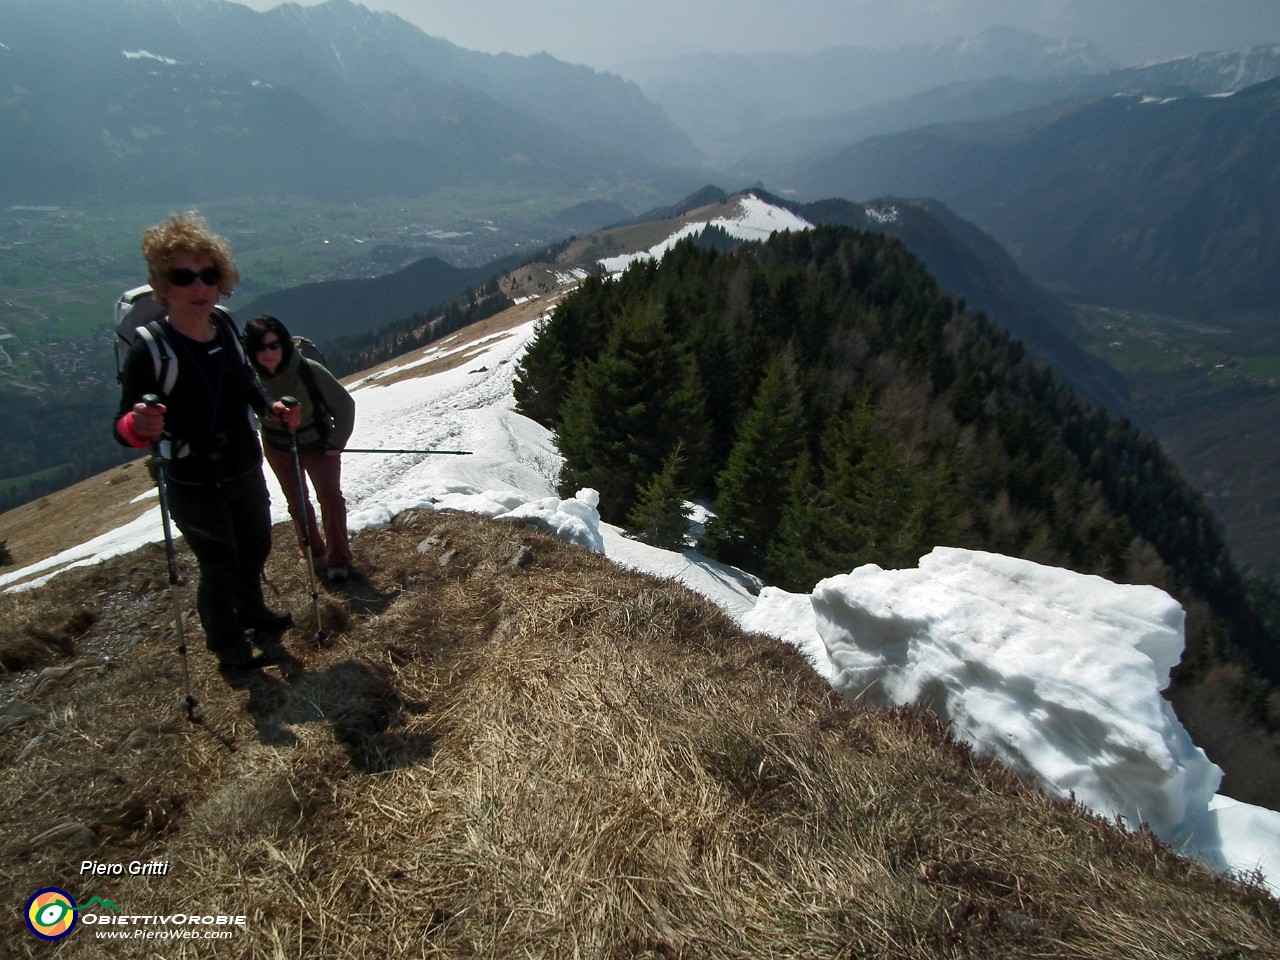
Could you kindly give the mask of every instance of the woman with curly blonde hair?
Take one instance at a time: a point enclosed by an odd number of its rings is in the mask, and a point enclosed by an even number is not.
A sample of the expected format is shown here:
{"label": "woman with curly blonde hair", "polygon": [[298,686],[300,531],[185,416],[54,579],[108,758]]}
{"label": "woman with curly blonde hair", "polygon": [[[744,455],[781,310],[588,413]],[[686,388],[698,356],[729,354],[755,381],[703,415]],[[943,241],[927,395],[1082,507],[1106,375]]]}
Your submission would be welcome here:
{"label": "woman with curly blonde hair", "polygon": [[[199,563],[197,606],[207,645],[228,672],[258,666],[245,630],[279,632],[291,622],[289,615],[269,611],[262,596],[261,575],[271,544],[269,498],[262,470],[262,452],[250,411],[288,423],[297,419],[297,413],[270,399],[258,386],[229,316],[214,309],[239,279],[227,242],[211,232],[202,218],[191,213],[174,215],[143,233],[142,250],[155,300],[167,310],[164,317],[145,326],[124,362],[114,434],[121,443],[138,448],[153,445],[164,461],[172,517]],[[171,366],[164,379],[152,348],[158,341]],[[159,403],[143,402],[147,395],[158,396]]]}
{"label": "woman with curly blonde hair", "polygon": [[168,306],[167,292],[171,287],[169,274],[175,255],[186,254],[205,258],[219,275],[215,286],[220,297],[230,296],[240,278],[233,261],[229,243],[222,237],[212,234],[204,220],[194,213],[172,215],[165,223],[150,227],[143,234],[142,251],[154,297],[161,306]]}

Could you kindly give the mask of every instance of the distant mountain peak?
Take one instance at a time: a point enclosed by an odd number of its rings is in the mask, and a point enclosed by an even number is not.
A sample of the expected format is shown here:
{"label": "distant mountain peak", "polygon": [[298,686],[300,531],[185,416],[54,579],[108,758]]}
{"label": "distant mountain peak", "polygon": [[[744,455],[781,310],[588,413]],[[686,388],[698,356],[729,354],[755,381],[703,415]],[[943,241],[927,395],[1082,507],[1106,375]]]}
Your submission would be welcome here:
{"label": "distant mountain peak", "polygon": [[1116,68],[1117,64],[1099,51],[1091,42],[1081,39],[1058,39],[1027,32],[1008,25],[988,26],[976,34],[934,44],[931,48],[943,54],[950,53],[957,61],[975,64],[1002,64],[1011,71],[1028,76],[1040,76],[1061,73],[1102,73]]}
{"label": "distant mountain peak", "polygon": [[1229,93],[1280,76],[1280,44],[1270,43],[1251,47],[1201,53],[1116,71],[1116,77],[1135,84],[1150,84],[1161,81],[1180,84],[1197,93]]}
{"label": "distant mountain peak", "polygon": [[[17,92],[0,104],[0,125],[21,130],[0,153],[0,196],[6,202],[63,202],[80,196],[169,198],[190,195],[191,183],[200,184],[200,202],[252,192],[352,197],[430,191],[445,183],[513,182],[576,187],[600,176],[619,182],[669,178],[700,159],[686,134],[631,82],[550,58],[499,57],[462,48],[429,36],[403,18],[347,0],[329,0],[313,6],[286,3],[261,13],[227,0],[97,0],[81,9],[70,0],[24,0],[7,8],[0,36],[5,42],[3,88]],[[193,105],[199,103],[208,129],[220,130],[219,150],[200,149],[186,136],[163,136],[186,129]],[[136,161],[143,138],[150,161],[144,170]]]}

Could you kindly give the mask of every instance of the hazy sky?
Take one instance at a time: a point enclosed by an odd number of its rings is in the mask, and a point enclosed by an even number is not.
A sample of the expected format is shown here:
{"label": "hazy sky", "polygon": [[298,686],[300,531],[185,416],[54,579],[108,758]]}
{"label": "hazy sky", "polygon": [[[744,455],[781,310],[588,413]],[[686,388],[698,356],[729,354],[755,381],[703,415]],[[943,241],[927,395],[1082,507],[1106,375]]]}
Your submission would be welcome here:
{"label": "hazy sky", "polygon": [[[1092,40],[1103,53],[1124,64],[1280,41],[1280,0],[363,0],[363,6],[395,13],[431,34],[471,50],[528,54],[545,51],[563,60],[605,69],[645,56],[697,52],[809,51],[839,45],[891,48],[912,42],[941,40],[970,35],[991,24],[1005,24],[1054,38]],[[259,11],[278,6],[278,0],[236,0]],[[300,0],[307,7],[321,0]]]}

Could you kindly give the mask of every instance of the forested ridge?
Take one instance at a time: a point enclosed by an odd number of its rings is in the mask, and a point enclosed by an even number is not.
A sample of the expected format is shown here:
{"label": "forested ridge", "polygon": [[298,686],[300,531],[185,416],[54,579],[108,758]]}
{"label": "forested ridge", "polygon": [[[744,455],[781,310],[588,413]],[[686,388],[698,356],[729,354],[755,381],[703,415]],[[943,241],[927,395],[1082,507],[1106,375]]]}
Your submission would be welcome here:
{"label": "forested ridge", "polygon": [[6,417],[3,471],[11,479],[0,483],[0,513],[65,487],[137,456],[138,452],[120,445],[111,435],[111,418],[119,397],[113,384],[72,388],[62,392],[53,400],[11,391],[3,392]]}
{"label": "forested ridge", "polygon": [[489,280],[437,305],[369,331],[336,339],[324,344],[327,366],[337,376],[341,377],[367,369],[415,350],[495,314],[511,305],[511,301],[500,291],[496,280]]}
{"label": "forested ridge", "polygon": [[685,241],[658,263],[641,261],[616,279],[589,277],[543,324],[520,364],[514,393],[519,411],[553,429],[565,461],[560,483],[563,494],[588,485],[600,490],[602,516],[669,545],[678,529],[680,499],[706,499],[716,507],[700,549],[788,589],[808,590],[818,578],[871,562],[887,567],[912,566],[936,544],[989,550],[1127,582],[1154,583],[1179,599],[1189,613],[1184,675],[1236,648],[1273,682],[1280,674],[1274,643],[1254,613],[1213,517],[1156,443],[1100,408],[1081,401],[1002,329],[944,292],[901,241],[839,227],[822,227],[723,252]]}

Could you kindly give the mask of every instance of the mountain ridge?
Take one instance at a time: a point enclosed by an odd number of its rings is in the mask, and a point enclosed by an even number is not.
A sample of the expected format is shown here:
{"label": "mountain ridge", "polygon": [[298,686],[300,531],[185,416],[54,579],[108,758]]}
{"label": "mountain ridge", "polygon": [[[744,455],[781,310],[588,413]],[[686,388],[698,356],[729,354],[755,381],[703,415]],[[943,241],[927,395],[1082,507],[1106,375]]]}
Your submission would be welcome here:
{"label": "mountain ridge", "polygon": [[1205,53],[1147,65],[1042,78],[1008,75],[958,81],[857,108],[810,117],[794,117],[759,130],[758,143],[734,163],[735,168],[752,169],[769,179],[781,179],[789,163],[820,153],[832,153],[865,139],[940,124],[980,121],[1045,107],[1060,101],[1081,101],[1114,93],[1160,97],[1229,94],[1280,75],[1280,44],[1266,44],[1244,49]]}
{"label": "mountain ridge", "polygon": [[[245,189],[343,196],[427,192],[446,182],[508,181],[583,184],[595,177],[680,176],[675,169],[696,159],[690,141],[634,86],[614,76],[542,58],[505,58],[459,50],[390,14],[377,14],[346,0],[305,8],[285,5],[263,14],[220,0],[174,5],[158,0],[102,0],[87,10],[64,0],[14,0],[11,15],[0,30],[0,81],[15,92],[0,108],[17,148],[0,165],[7,201],[14,203],[51,202],[86,196],[194,197],[199,200],[242,195]],[[185,178],[154,179],[166,165],[182,165]],[[626,149],[617,146],[621,128],[640,136]],[[143,163],[154,177],[139,174]]]}
{"label": "mountain ridge", "polygon": [[1206,96],[1155,102],[1136,96],[1112,96],[1064,103],[995,120],[944,126],[874,138],[807,165],[801,176],[806,193],[862,197],[894,193],[935,197],[993,234],[1037,281],[1083,300],[1123,307],[1174,312],[1197,311],[1206,317],[1263,312],[1278,294],[1274,272],[1264,267],[1278,257],[1274,237],[1261,227],[1277,191],[1271,166],[1280,100],[1280,80],[1274,78],[1224,98]]}
{"label": "mountain ridge", "polygon": [[772,127],[779,120],[832,113],[923,90],[949,82],[1003,75],[1038,76],[1103,70],[1114,65],[1086,43],[1064,43],[1005,27],[990,27],[973,37],[928,44],[916,44],[889,51],[848,47],[829,48],[810,54],[707,54],[633,62],[619,69],[634,80],[711,156],[724,160],[736,159],[756,141],[755,131]]}

